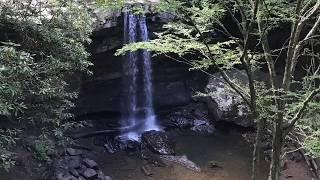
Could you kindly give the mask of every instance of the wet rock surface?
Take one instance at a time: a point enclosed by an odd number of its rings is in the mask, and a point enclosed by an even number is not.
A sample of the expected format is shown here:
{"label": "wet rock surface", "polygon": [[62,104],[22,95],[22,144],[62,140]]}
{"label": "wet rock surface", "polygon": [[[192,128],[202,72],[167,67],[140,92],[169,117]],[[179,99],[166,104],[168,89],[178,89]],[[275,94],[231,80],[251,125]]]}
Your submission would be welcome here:
{"label": "wet rock surface", "polygon": [[127,145],[119,139],[117,138],[106,138],[105,144],[103,145],[105,149],[106,149],[108,153],[113,154],[119,152],[121,150],[127,149],[126,148]]}
{"label": "wet rock surface", "polygon": [[67,147],[65,156],[63,156],[54,163],[54,180],[111,180],[111,177],[107,176],[105,176],[103,172],[99,169],[98,165],[94,160],[84,157],[84,156],[81,150],[78,149],[68,148]]}
{"label": "wet rock surface", "polygon": [[143,144],[155,152],[160,154],[169,155],[174,154],[174,151],[172,143],[170,142],[168,137],[166,133],[161,131],[150,130],[152,131],[147,131],[143,133],[141,137],[142,143]]}

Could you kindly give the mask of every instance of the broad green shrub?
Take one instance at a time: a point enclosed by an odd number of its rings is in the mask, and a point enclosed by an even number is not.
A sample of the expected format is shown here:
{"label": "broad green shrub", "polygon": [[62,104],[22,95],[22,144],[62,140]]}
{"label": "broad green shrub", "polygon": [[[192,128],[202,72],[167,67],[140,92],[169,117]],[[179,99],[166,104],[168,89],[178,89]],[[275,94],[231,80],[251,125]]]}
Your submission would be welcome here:
{"label": "broad green shrub", "polygon": [[[89,36],[91,35],[93,19],[91,18],[86,1],[82,0],[78,1],[68,0],[32,1],[32,2],[17,0],[4,0],[0,2],[0,112],[1,120],[9,123],[13,121],[32,125],[36,128],[42,128],[46,129],[46,133],[51,133],[60,128],[60,134],[65,131],[64,124],[73,117],[71,110],[74,106],[74,101],[78,95],[79,83],[77,83],[81,76],[89,74],[88,68],[91,64],[88,59],[89,55],[85,47],[91,42]],[[36,143],[36,157],[41,160],[47,160],[47,155],[55,147],[48,143],[45,136],[41,137]],[[11,162],[3,159],[8,159],[10,153],[5,147],[1,156],[0,167],[10,167]]]}

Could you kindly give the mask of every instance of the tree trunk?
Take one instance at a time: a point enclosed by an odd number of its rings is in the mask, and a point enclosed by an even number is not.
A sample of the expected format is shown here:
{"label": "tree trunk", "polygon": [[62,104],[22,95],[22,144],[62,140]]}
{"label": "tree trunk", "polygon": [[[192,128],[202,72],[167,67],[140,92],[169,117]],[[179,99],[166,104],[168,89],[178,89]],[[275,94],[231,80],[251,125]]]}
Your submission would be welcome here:
{"label": "tree trunk", "polygon": [[284,139],[283,132],[283,119],[281,118],[277,120],[274,125],[273,139],[272,146],[272,159],[270,169],[269,180],[280,180],[281,162],[281,156]]}
{"label": "tree trunk", "polygon": [[254,149],[253,156],[253,161],[252,176],[252,180],[260,180],[261,178],[260,169],[261,168],[257,167],[261,165],[262,153],[262,147],[261,149],[262,143],[263,135],[265,131],[265,123],[266,123],[265,119],[259,119],[258,121],[257,128],[257,132],[256,136]]}

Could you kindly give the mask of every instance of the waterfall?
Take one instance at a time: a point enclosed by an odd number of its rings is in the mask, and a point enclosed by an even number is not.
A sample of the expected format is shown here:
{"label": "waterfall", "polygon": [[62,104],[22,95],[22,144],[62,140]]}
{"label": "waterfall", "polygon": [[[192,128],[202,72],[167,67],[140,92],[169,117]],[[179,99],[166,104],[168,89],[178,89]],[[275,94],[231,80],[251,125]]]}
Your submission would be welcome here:
{"label": "waterfall", "polygon": [[[145,98],[144,106],[146,109],[146,113],[145,130],[151,130],[155,129],[159,130],[156,124],[156,118],[154,112],[153,106],[152,85],[152,74],[151,59],[151,55],[149,51],[145,50],[143,50],[142,55],[143,63],[143,67],[144,77],[143,75],[144,83],[144,92]],[[149,40],[147,26],[146,21],[146,17],[144,16],[140,18],[139,23],[141,40],[143,41],[147,41]]]}
{"label": "waterfall", "polygon": [[[137,53],[135,52],[129,52],[127,57],[129,61],[128,62],[128,66],[129,64],[127,71],[129,80],[128,81],[128,91],[129,89],[128,96],[129,100],[128,109],[128,114],[130,125],[135,125],[136,121],[135,117],[135,113],[137,108],[137,75],[138,71],[137,66]],[[137,19],[134,15],[130,14],[128,18],[129,22],[128,27],[128,43],[132,43],[136,41],[136,27]]]}
{"label": "waterfall", "polygon": [[[122,119],[122,126],[136,126],[137,128],[128,133],[125,133],[125,136],[130,139],[138,139],[139,135],[143,132],[149,130],[160,130],[156,122],[156,118],[153,107],[152,79],[152,75],[151,56],[150,52],[146,50],[142,50],[138,52],[128,52],[125,58],[124,65],[124,74],[126,74],[126,79],[124,85],[127,92],[127,96],[123,108],[124,115]],[[135,15],[125,10],[124,15],[124,44],[136,42],[141,41],[149,41],[147,25],[145,16],[141,16]]]}

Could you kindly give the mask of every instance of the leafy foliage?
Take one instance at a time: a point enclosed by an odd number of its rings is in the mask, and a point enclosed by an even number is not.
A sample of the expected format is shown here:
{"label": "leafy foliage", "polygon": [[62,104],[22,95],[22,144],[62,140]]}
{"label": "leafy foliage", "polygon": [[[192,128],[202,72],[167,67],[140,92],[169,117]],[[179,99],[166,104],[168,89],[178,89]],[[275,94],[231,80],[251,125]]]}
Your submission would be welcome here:
{"label": "leafy foliage", "polygon": [[[218,42],[214,39],[215,33],[215,22],[224,16],[225,12],[220,3],[208,1],[191,1],[187,2],[181,1],[172,0],[168,1],[160,1],[155,8],[157,12],[161,12],[168,11],[174,14],[176,21],[167,23],[163,27],[164,31],[160,33],[156,33],[157,38],[147,42],[140,42],[126,45],[121,49],[117,51],[116,55],[124,54],[128,51],[135,51],[141,49],[145,49],[152,51],[156,54],[164,54],[175,60],[181,61],[192,66],[192,69],[208,69],[212,66],[219,65],[226,65],[230,67],[235,64],[239,63],[237,57],[239,57],[239,50],[235,47],[236,42],[233,40],[228,40],[224,42]],[[186,56],[195,56],[198,58],[193,60],[184,58]],[[178,55],[178,59],[174,56],[172,54]]]}
{"label": "leafy foliage", "polygon": [[0,46],[0,57],[1,61],[0,79],[1,83],[0,90],[0,107],[1,107],[0,111],[1,115],[11,116],[12,115],[16,116],[22,112],[26,109],[26,105],[24,103],[24,93],[28,88],[29,84],[28,79],[32,79],[35,74],[34,73],[32,68],[35,66],[32,56],[28,53],[22,51],[22,52],[17,51],[15,46],[10,46]]}
{"label": "leafy foliage", "polygon": [[[2,121],[18,121],[22,123],[28,123],[40,127],[45,126],[48,133],[58,129],[65,130],[62,126],[69,119],[74,117],[70,110],[74,107],[74,100],[78,94],[80,76],[83,74],[90,74],[88,68],[91,64],[88,60],[89,53],[87,52],[86,47],[91,41],[89,36],[91,35],[93,20],[88,10],[88,6],[85,1],[60,0],[38,1],[3,0],[0,4],[0,102],[0,113]],[[42,160],[47,159],[47,155],[54,147],[48,144],[45,137],[41,137],[37,142],[37,157]],[[8,167],[3,160],[0,166]],[[8,158],[4,153],[7,162],[10,164]]]}
{"label": "leafy foliage", "polygon": [[39,137],[39,138],[35,140],[35,147],[34,145],[35,151],[35,158],[41,161],[46,161],[50,160],[50,156],[54,155],[55,153],[55,146],[54,142],[50,139],[49,139],[47,135],[44,134]]}
{"label": "leafy foliage", "polygon": [[[84,45],[90,42],[89,36],[91,31],[91,20],[90,16],[86,10],[83,3],[67,1],[51,1],[44,4],[38,2],[32,5],[18,1],[17,2],[9,1],[1,4],[1,20],[0,27],[5,27],[4,31],[4,35],[1,40],[4,42],[0,48],[1,69],[0,73],[1,85],[1,114],[8,116],[23,117],[32,121],[53,122],[59,119],[65,119],[72,116],[66,111],[73,106],[72,99],[77,96],[76,91],[70,89],[70,77],[75,76],[75,73],[86,71],[90,63],[87,59],[88,55]],[[9,36],[10,32],[14,32],[14,36]],[[21,116],[17,116],[19,112]]]}
{"label": "leafy foliage", "polygon": [[126,4],[126,0],[96,0],[97,4],[100,6],[102,6],[112,11],[115,11],[120,10],[125,7],[127,3]]}
{"label": "leafy foliage", "polygon": [[10,147],[16,144],[17,137],[18,131],[14,129],[10,129],[6,130],[0,130],[0,168],[5,170],[8,171],[15,163],[15,162],[12,158],[13,153],[12,153],[9,151]]}

